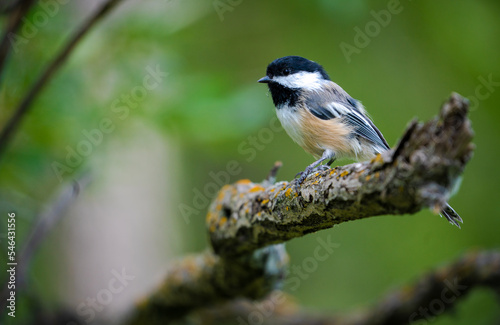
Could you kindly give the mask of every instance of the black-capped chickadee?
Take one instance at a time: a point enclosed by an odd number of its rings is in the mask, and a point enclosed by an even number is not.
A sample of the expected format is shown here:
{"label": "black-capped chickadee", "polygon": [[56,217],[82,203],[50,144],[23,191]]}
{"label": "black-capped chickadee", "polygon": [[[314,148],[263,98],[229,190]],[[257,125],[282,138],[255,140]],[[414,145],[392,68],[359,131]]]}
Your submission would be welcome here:
{"label": "black-capped chickadee", "polygon": [[[366,160],[390,148],[382,134],[370,119],[361,103],[353,98],[344,90],[330,79],[323,67],[317,63],[298,56],[288,56],[274,60],[268,65],[266,75],[257,82],[268,84],[279,120],[289,136],[307,152],[312,154],[317,160],[300,173],[299,184],[316,168],[325,167],[320,164],[328,160],[327,165],[331,165],[336,158],[347,157],[359,160]],[[460,228],[458,221],[464,223],[459,216],[448,204],[441,212],[449,222]]]}

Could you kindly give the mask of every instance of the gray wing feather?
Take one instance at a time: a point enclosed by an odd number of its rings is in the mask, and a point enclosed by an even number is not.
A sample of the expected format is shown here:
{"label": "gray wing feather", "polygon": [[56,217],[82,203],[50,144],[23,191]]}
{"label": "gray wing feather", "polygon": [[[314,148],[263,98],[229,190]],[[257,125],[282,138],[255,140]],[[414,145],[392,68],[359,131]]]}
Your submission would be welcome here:
{"label": "gray wing feather", "polygon": [[332,82],[333,86],[326,91],[322,92],[316,92],[307,94],[306,105],[313,115],[321,119],[326,120],[337,118],[344,118],[346,122],[353,127],[355,133],[378,146],[385,149],[391,149],[382,134],[369,118],[364,114],[363,109],[357,101],[351,97],[341,88]]}
{"label": "gray wing feather", "polygon": [[389,149],[389,145],[381,133],[376,127],[370,119],[354,109],[345,116],[347,122],[355,128],[355,132],[362,137],[385,149]]}

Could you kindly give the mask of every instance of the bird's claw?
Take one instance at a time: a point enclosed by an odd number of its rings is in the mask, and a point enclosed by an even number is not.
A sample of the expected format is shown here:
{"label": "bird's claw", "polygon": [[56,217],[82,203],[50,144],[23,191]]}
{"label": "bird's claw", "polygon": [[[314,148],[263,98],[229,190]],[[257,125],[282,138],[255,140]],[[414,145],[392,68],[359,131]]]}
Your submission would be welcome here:
{"label": "bird's claw", "polygon": [[295,175],[295,178],[299,177],[296,183],[296,190],[298,191],[299,188],[304,181],[307,177],[307,176],[313,172],[318,171],[325,171],[330,169],[330,167],[326,165],[318,165],[320,166],[312,167],[308,166],[305,170],[300,172]]}
{"label": "bird's claw", "polygon": [[303,182],[311,172],[313,168],[307,167],[305,170],[300,172],[296,174],[295,178],[299,177],[296,182],[295,184],[295,188],[298,193],[300,187]]}
{"label": "bird's claw", "polygon": [[326,171],[331,169],[332,168],[327,165],[320,165],[316,167],[312,170],[315,171]]}

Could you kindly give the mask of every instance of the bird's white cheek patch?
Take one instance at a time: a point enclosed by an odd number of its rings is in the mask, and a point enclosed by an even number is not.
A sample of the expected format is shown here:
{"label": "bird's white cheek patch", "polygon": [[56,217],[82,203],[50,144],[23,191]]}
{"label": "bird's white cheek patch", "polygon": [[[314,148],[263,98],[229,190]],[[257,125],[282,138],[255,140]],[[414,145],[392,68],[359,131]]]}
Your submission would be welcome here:
{"label": "bird's white cheek patch", "polygon": [[302,71],[302,72],[295,73],[287,76],[282,76],[274,77],[273,80],[286,87],[291,88],[300,88],[306,90],[318,90],[322,88],[322,83],[326,80],[324,80],[319,72],[306,72]]}

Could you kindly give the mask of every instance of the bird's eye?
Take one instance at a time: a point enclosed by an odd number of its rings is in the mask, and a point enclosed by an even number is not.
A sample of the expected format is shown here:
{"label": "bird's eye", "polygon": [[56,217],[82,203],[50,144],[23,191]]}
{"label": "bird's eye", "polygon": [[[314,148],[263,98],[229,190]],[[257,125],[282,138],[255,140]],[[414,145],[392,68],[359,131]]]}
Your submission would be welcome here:
{"label": "bird's eye", "polygon": [[283,75],[286,76],[288,76],[291,72],[290,68],[285,68],[283,71]]}

